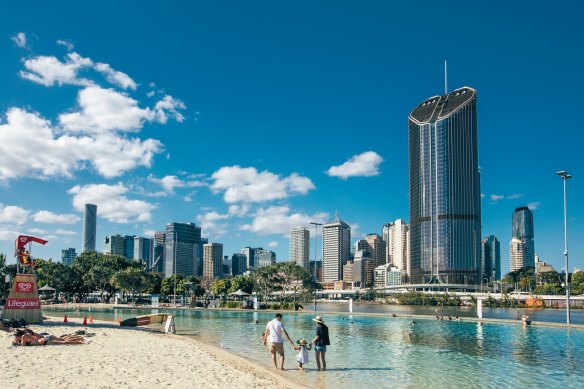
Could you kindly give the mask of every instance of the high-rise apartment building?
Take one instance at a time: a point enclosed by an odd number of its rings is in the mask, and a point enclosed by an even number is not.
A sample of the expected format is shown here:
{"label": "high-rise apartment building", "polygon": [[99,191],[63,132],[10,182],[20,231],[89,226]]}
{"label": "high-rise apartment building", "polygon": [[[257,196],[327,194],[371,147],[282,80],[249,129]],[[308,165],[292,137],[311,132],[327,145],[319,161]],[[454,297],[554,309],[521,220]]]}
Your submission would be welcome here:
{"label": "high-rise apartment building", "polygon": [[435,96],[425,100],[409,114],[409,175],[410,207],[410,254],[412,283],[479,284],[481,279],[481,255],[480,251],[481,229],[481,210],[480,177],[478,165],[478,143],[476,97],[476,90],[464,87],[441,96]]}
{"label": "high-rise apartment building", "polygon": [[490,281],[501,280],[500,248],[500,241],[493,235],[491,235],[486,237],[481,241],[481,245],[483,262],[483,276]]}
{"label": "high-rise apartment building", "polygon": [[232,256],[231,260],[232,264],[232,275],[235,276],[244,274],[247,270],[247,259],[245,255],[240,253],[234,253]]}
{"label": "high-rise apartment building", "polygon": [[154,239],[149,238],[134,236],[133,257],[134,259],[147,266],[152,262],[153,251],[154,245]]}
{"label": "high-rise apartment building", "polygon": [[386,252],[387,244],[382,238],[379,234],[369,234],[365,236],[365,241],[367,245],[367,251],[369,251],[371,255],[371,258],[376,267],[381,265],[385,263]]}
{"label": "high-rise apartment building", "polygon": [[76,258],[77,256],[75,248],[67,248],[69,249],[64,249],[63,248],[61,257],[63,265],[71,266],[73,262]]}
{"label": "high-rise apartment building", "polygon": [[290,253],[289,260],[294,262],[298,265],[303,267],[307,270],[309,270],[309,266],[310,238],[310,234],[309,230],[305,227],[300,226],[293,228],[290,232]]}
{"label": "high-rise apartment building", "polygon": [[525,244],[525,240],[516,238],[512,238],[510,244],[510,268],[511,272],[516,271],[523,269],[525,264],[525,259],[529,253]]}
{"label": "high-rise apartment building", "polygon": [[165,277],[171,276],[176,273],[180,274],[185,277],[188,276],[199,276],[200,248],[198,247],[202,244],[201,233],[201,228],[192,223],[170,223],[166,225],[164,253],[164,273]]}
{"label": "high-rise apartment building", "polygon": [[350,242],[351,238],[350,233],[350,226],[336,215],[334,219],[323,225],[323,282],[333,282],[342,280],[342,266],[346,264],[350,254]]}
{"label": "high-rise apartment building", "polygon": [[388,263],[392,263],[392,266],[397,267],[405,281],[410,273],[409,248],[409,226],[403,219],[398,219],[393,222],[388,223],[383,226],[383,238],[387,244],[386,253]]}
{"label": "high-rise apartment building", "polygon": [[95,251],[96,243],[96,232],[97,210],[97,205],[91,204],[85,204],[84,209],[83,218],[82,241],[82,252]]}
{"label": "high-rise apartment building", "polygon": [[223,245],[220,243],[207,243],[203,245],[203,278],[208,279],[208,280],[213,279],[222,278],[223,274]]}
{"label": "high-rise apartment building", "polygon": [[[511,269],[513,271],[528,267],[535,267],[534,234],[533,212],[528,207],[524,206],[516,209],[512,217],[512,240],[510,245],[511,252],[514,256],[511,257]],[[514,239],[520,240],[522,243],[521,257],[519,254],[513,247],[517,248],[517,242],[513,242]]]}

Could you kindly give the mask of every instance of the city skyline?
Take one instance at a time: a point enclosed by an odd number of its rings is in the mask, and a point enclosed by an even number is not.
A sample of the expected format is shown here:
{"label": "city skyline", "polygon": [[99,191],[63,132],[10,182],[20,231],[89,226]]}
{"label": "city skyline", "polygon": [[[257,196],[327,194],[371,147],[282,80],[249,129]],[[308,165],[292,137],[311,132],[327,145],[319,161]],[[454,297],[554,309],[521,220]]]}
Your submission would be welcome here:
{"label": "city skyline", "polygon": [[[74,248],[81,253],[83,205],[97,204],[97,250],[106,235],[137,235],[151,238],[169,222],[195,222],[210,242],[223,242],[225,254],[237,253],[246,246],[274,249],[279,260],[287,259],[289,228],[314,222],[325,223],[338,211],[351,226],[351,244],[371,233],[381,234],[383,224],[398,219],[409,220],[406,114],[427,96],[443,94],[443,60],[449,59],[449,91],[468,85],[478,90],[479,144],[482,202],[482,237],[493,235],[502,243],[501,274],[509,271],[510,218],[515,208],[530,205],[537,231],[535,252],[559,271],[563,266],[562,182],[554,173],[565,169],[575,176],[568,184],[570,267],[584,267],[584,243],[578,238],[584,231],[583,206],[578,201],[584,191],[583,158],[577,147],[583,137],[563,112],[577,112],[583,56],[572,48],[578,45],[577,21],[568,22],[582,11],[580,4],[559,18],[537,7],[528,10],[513,4],[505,15],[486,5],[447,11],[432,5],[336,5],[334,17],[326,18],[331,8],[316,4],[308,16],[300,6],[273,20],[274,7],[232,5],[235,13],[227,16],[215,5],[186,5],[174,23],[163,22],[156,35],[138,22],[169,11],[146,6],[136,12],[141,16],[121,26],[115,16],[95,9],[97,21],[113,26],[97,39],[90,23],[78,21],[79,11],[58,12],[41,3],[28,17],[20,4],[2,4],[0,36],[2,98],[0,104],[0,252],[6,253],[11,264],[14,239],[20,233],[48,238],[48,245],[34,248],[33,256],[58,260],[63,249]],[[477,11],[487,16],[476,22],[473,34],[459,36],[459,45],[432,49],[423,64],[414,59],[416,44],[437,29],[454,35],[458,30],[455,21],[466,21]],[[435,20],[413,32],[408,23],[390,16],[421,12]],[[113,102],[127,108],[123,120],[107,110],[95,116],[96,103]],[[514,10],[525,15],[525,21],[512,18]],[[541,29],[535,19],[557,28]],[[301,29],[295,24],[296,17],[305,21]],[[245,20],[254,20],[255,27],[250,29]],[[198,15],[194,24],[186,15]],[[323,252],[318,238],[318,257]],[[501,28],[492,30],[493,20]]]}

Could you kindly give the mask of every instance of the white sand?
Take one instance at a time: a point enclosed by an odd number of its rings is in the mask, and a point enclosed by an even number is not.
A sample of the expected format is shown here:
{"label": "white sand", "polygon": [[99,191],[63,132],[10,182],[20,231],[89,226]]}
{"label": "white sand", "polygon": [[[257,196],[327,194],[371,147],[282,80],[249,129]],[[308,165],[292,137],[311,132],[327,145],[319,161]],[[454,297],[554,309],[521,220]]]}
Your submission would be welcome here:
{"label": "white sand", "polygon": [[47,321],[45,326],[30,326],[35,332],[46,332],[57,336],[83,329],[96,333],[95,337],[88,337],[84,345],[53,345],[29,347],[11,346],[13,335],[0,330],[0,388],[183,388],[192,387],[215,388],[295,388],[300,387],[279,375],[242,358],[184,336],[171,335],[117,326],[111,323],[101,322],[82,327],[80,323],[62,323],[56,319]]}

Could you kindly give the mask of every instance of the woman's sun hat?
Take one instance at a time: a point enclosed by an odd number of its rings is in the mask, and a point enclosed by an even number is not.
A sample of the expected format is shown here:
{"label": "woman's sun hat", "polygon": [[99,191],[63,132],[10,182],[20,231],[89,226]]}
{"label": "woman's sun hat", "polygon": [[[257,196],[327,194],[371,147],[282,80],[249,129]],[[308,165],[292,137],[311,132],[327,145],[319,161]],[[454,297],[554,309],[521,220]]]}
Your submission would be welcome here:
{"label": "woman's sun hat", "polygon": [[323,321],[321,316],[317,316],[313,319],[312,320],[318,323],[320,323],[324,324],[324,321]]}
{"label": "woman's sun hat", "polygon": [[307,343],[306,339],[303,338],[297,341],[297,343],[301,345],[306,345]]}

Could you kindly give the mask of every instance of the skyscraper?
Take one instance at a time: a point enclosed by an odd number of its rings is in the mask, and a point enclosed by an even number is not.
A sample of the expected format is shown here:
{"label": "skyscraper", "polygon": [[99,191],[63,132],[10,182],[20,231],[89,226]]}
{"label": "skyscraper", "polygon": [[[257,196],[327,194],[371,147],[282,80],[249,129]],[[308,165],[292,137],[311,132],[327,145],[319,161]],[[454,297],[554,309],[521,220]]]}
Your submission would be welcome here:
{"label": "skyscraper", "polygon": [[152,261],[153,250],[154,244],[154,240],[149,238],[134,236],[133,258],[143,264],[148,266]]}
{"label": "skyscraper", "polygon": [[481,229],[480,176],[478,166],[478,148],[476,102],[476,91],[467,86],[441,96],[435,96],[425,100],[409,114],[409,179],[410,201],[410,254],[412,283],[430,283],[479,284],[481,277],[481,262],[480,249]]}
{"label": "skyscraper", "polygon": [[126,251],[125,247],[126,241],[126,237],[118,234],[116,235],[109,235],[104,238],[104,248],[103,253],[113,255],[125,256]]}
{"label": "skyscraper", "polygon": [[512,238],[510,244],[510,269],[512,272],[520,270],[524,267],[524,261],[527,256],[527,248],[525,244],[525,240],[516,238]]}
{"label": "skyscraper", "polygon": [[336,215],[334,219],[323,225],[323,282],[334,282],[342,279],[342,266],[346,264],[350,254],[350,226]]}
{"label": "skyscraper", "polygon": [[[524,206],[516,209],[512,217],[512,240],[510,245],[511,255],[511,269],[513,271],[528,267],[535,267],[534,248],[534,232],[533,213],[528,207]],[[513,243],[513,239],[521,240],[522,244],[521,257],[517,249],[517,242]]]}
{"label": "skyscraper", "polygon": [[500,241],[493,235],[491,235],[486,237],[482,240],[481,244],[483,263],[484,268],[483,273],[484,277],[491,281],[501,279],[500,256]]}
{"label": "skyscraper", "polygon": [[205,243],[203,251],[203,277],[210,280],[211,279],[221,278],[223,275],[223,245],[220,243]]}
{"label": "skyscraper", "polygon": [[69,248],[68,249],[64,249],[63,248],[61,257],[63,265],[71,266],[73,262],[77,256],[75,248]]}
{"label": "skyscraper", "polygon": [[199,257],[199,245],[202,244],[201,239],[201,228],[192,223],[169,223],[166,225],[165,238],[164,261],[165,261],[164,270],[165,277],[172,276],[175,272],[184,276],[198,276],[200,258]]}
{"label": "skyscraper", "polygon": [[372,260],[376,267],[381,265],[385,263],[386,252],[387,244],[382,238],[379,234],[369,234],[365,236],[365,241],[367,245],[367,251],[369,251],[371,255]]}
{"label": "skyscraper", "polygon": [[383,237],[387,244],[387,261],[392,264],[392,266],[397,267],[404,280],[409,276],[411,269],[410,270],[409,249],[409,226],[403,219],[398,219],[393,222],[385,224],[383,228]]}
{"label": "skyscraper", "polygon": [[238,253],[234,253],[231,258],[232,264],[232,275],[234,276],[241,275],[245,273],[247,269],[247,259],[245,255],[245,254]]}
{"label": "skyscraper", "polygon": [[247,270],[253,271],[259,267],[254,261],[255,261],[255,251],[258,250],[263,250],[262,246],[258,248],[244,247],[241,251],[241,253],[245,255],[247,259]]}
{"label": "skyscraper", "polygon": [[91,251],[95,251],[96,239],[96,231],[97,205],[91,204],[85,204],[83,216],[82,244],[82,252]]}
{"label": "skyscraper", "polygon": [[164,261],[165,235],[165,231],[157,231],[154,236],[154,244],[153,257],[148,267],[150,271],[154,272],[163,273],[164,271],[165,259]]}
{"label": "skyscraper", "polygon": [[303,267],[307,270],[309,270],[310,234],[309,230],[305,227],[300,226],[293,228],[290,232],[290,253],[289,260],[294,262],[298,265]]}

